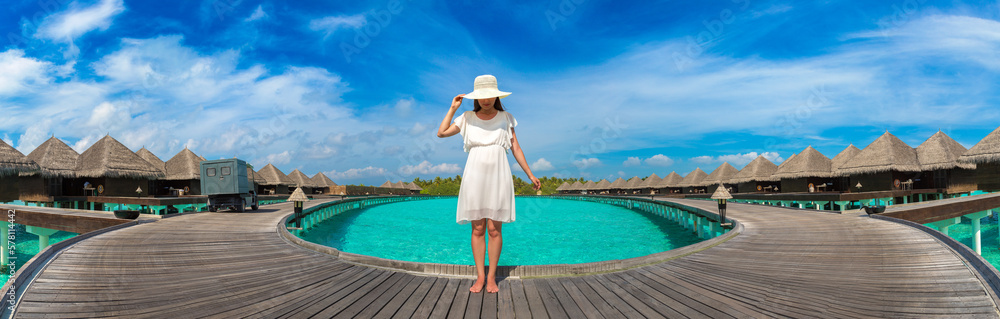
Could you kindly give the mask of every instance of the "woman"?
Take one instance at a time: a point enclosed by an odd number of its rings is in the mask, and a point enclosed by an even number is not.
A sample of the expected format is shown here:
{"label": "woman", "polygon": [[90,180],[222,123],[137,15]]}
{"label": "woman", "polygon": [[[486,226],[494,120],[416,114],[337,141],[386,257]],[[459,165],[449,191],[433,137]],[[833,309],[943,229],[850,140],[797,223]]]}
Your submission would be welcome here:
{"label": "woman", "polygon": [[[474,293],[481,292],[485,281],[487,293],[498,293],[495,275],[502,246],[502,224],[515,221],[514,190],[512,176],[505,150],[510,149],[519,165],[532,182],[536,191],[541,187],[539,180],[532,174],[514,133],[517,123],[513,116],[504,111],[500,99],[511,94],[498,90],[496,78],[491,75],[482,75],[475,79],[473,92],[456,96],[453,100],[450,108],[440,125],[437,135],[442,138],[461,133],[464,139],[464,148],[469,155],[462,177],[458,200],[457,219],[458,224],[472,223],[471,244],[477,272],[477,280],[469,290]],[[464,99],[474,99],[474,111],[467,111],[450,122]],[[489,255],[490,267],[487,275],[484,268],[484,258],[487,250],[485,234],[489,234]]]}

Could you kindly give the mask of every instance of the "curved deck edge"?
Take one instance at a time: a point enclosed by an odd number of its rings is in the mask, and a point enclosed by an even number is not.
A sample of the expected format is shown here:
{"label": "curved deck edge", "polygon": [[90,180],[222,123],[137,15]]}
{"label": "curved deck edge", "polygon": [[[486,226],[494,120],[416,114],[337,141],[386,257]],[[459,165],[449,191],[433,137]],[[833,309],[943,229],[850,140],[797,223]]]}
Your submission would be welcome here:
{"label": "curved deck edge", "polygon": [[[721,236],[690,245],[658,253],[633,258],[576,264],[529,265],[519,266],[500,266],[497,270],[498,277],[524,279],[581,276],[622,271],[655,264],[690,255],[714,247],[735,237],[743,232],[745,226],[737,221],[726,218],[733,222],[733,228]],[[288,219],[295,213],[289,213],[280,219],[275,226],[278,233],[288,243],[301,248],[324,254],[348,263],[369,267],[409,273],[414,274],[447,277],[476,277],[475,266],[402,261],[344,252],[334,248],[306,241],[288,231],[286,226]],[[677,206],[681,208],[698,211],[706,215],[718,215],[701,209],[672,202],[655,201],[659,204]]]}
{"label": "curved deck edge", "polygon": [[925,232],[944,244],[963,260],[967,263],[979,279],[987,284],[987,290],[995,307],[1000,307],[1000,272],[981,256],[964,244],[934,229],[919,223],[897,218],[876,214],[869,217],[909,226]]}

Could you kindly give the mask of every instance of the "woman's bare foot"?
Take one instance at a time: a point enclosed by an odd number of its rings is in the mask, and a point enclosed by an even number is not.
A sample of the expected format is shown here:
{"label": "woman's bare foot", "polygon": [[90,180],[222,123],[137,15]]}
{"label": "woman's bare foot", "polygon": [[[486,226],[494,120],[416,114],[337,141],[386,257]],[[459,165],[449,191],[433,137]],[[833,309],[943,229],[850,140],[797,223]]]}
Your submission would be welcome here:
{"label": "woman's bare foot", "polygon": [[478,293],[482,290],[484,282],[484,280],[482,277],[478,277],[475,283],[469,288],[470,292],[474,293]]}
{"label": "woman's bare foot", "polygon": [[498,286],[496,282],[495,278],[491,278],[487,280],[486,291],[489,293],[497,293],[499,290]]}

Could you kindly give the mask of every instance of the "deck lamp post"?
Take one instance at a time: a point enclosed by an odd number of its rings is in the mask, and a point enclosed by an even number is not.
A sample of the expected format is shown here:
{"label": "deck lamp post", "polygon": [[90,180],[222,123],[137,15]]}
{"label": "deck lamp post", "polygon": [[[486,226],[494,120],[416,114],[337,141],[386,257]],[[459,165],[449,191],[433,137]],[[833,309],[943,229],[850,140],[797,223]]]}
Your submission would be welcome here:
{"label": "deck lamp post", "polygon": [[308,200],[301,188],[296,188],[288,199],[288,201],[292,201],[294,204],[294,213],[295,227],[302,228],[302,223],[301,219],[303,218],[302,214],[303,206],[303,202]]}
{"label": "deck lamp post", "polygon": [[719,221],[721,226],[726,227],[732,225],[726,222],[726,213],[727,199],[731,199],[733,198],[726,188],[723,184],[719,184],[719,186],[711,197],[711,199],[714,199],[718,201],[719,213],[720,219]]}

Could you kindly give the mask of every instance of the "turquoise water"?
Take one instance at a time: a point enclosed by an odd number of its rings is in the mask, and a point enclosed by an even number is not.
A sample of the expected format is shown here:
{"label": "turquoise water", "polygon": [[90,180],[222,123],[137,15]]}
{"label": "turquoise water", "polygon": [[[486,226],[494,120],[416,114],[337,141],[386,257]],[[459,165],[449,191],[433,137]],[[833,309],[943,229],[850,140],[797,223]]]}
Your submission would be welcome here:
{"label": "turquoise water", "polygon": [[[15,272],[19,269],[39,252],[38,241],[38,236],[27,232],[24,225],[15,224],[15,232],[11,233],[16,236],[14,240],[16,247],[16,255],[9,259],[15,263]],[[49,236],[49,244],[51,245],[78,235],[70,232],[59,231],[54,234]],[[7,265],[3,265],[0,271],[0,282],[5,283],[10,277],[10,273]]]}
{"label": "turquoise water", "polygon": [[[1000,269],[1000,240],[996,218],[993,215],[985,218],[981,219],[981,249],[982,257],[990,263],[996,268]],[[949,227],[949,236],[954,239],[964,244],[971,249],[974,249],[974,235],[971,220],[963,217],[961,223],[953,226]],[[936,228],[932,226],[928,226],[932,228]]]}
{"label": "turquoise water", "polygon": [[[516,201],[516,221],[503,226],[503,249],[499,265],[529,265],[585,263],[643,256],[693,244],[702,241],[691,232],[664,218],[640,211],[600,203],[546,198],[518,197]],[[470,243],[471,225],[460,225],[455,222],[457,198],[408,201],[348,211],[321,223],[301,236],[304,240],[336,248],[342,251],[397,260],[449,264],[473,265]]]}

